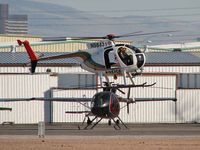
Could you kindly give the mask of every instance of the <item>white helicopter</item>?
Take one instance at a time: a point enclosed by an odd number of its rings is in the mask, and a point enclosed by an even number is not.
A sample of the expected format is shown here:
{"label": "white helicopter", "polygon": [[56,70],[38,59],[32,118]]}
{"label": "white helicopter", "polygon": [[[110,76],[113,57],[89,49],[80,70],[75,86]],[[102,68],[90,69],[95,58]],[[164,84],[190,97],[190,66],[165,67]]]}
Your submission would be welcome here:
{"label": "white helicopter", "polygon": [[102,86],[102,76],[105,76],[107,83],[110,83],[108,78],[108,74],[113,75],[116,80],[117,75],[123,75],[124,80],[124,84],[127,85],[126,76],[131,80],[132,84],[134,84],[133,77],[137,75],[142,73],[146,60],[145,54],[139,49],[131,45],[125,44],[115,44],[114,39],[119,38],[125,37],[136,36],[156,34],[161,34],[163,33],[176,32],[174,31],[155,32],[151,33],[140,33],[141,31],[136,32],[117,36],[111,34],[101,37],[70,37],[72,38],[64,37],[46,38],[45,42],[46,41],[52,41],[75,40],[87,40],[91,39],[92,40],[96,39],[101,41],[93,43],[88,43],[88,50],[80,50],[73,52],[55,56],[47,57],[41,57],[34,52],[30,45],[28,41],[24,41],[18,40],[17,41],[20,46],[23,44],[30,58],[31,62],[31,73],[34,73],[38,61],[42,61],[58,59],[62,59],[73,58],[80,62],[80,66],[84,69],[88,71],[96,74],[100,76],[100,81]]}

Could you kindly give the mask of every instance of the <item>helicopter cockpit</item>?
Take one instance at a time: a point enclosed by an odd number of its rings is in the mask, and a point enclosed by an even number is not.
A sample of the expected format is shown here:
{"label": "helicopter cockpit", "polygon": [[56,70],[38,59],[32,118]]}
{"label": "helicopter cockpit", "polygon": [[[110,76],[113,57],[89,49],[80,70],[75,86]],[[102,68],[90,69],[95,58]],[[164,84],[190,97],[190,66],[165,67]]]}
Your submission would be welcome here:
{"label": "helicopter cockpit", "polygon": [[91,111],[94,115],[104,118],[105,116],[105,118],[110,116],[111,117],[116,117],[119,113],[120,107],[119,102],[116,95],[113,93],[108,91],[104,91],[102,92],[96,93],[93,98],[91,102]]}
{"label": "helicopter cockpit", "polygon": [[131,65],[133,65],[133,52],[129,49],[125,47],[119,47],[118,50],[118,54],[123,63],[128,66]]}
{"label": "helicopter cockpit", "polygon": [[93,107],[100,107],[98,108],[103,107],[104,107],[109,105],[110,96],[110,92],[102,92],[95,94],[92,100],[91,105]]}
{"label": "helicopter cockpit", "polygon": [[139,49],[131,45],[119,45],[117,52],[120,58],[124,64],[128,66],[133,65],[134,65],[135,61],[136,62],[138,63],[136,64],[138,68],[140,68],[144,66],[145,62],[145,57],[144,53],[141,53],[143,52]]}

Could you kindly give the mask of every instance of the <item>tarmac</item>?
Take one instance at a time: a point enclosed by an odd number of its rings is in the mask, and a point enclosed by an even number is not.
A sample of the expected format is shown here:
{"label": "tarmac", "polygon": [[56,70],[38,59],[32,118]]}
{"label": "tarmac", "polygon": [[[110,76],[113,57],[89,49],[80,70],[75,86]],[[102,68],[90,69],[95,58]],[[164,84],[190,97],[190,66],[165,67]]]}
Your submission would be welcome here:
{"label": "tarmac", "polygon": [[90,129],[84,130],[84,126],[81,126],[76,123],[57,123],[55,124],[46,124],[43,128],[42,135],[38,124],[27,124],[29,125],[21,124],[12,124],[0,125],[0,138],[2,138],[8,136],[25,136],[38,137],[38,135],[41,135],[47,137],[79,137],[81,136],[86,137],[95,137],[93,136],[100,137],[113,137],[118,136],[118,137],[122,136],[123,138],[124,136],[131,137],[129,136],[136,137],[190,137],[200,137],[200,124],[127,124],[128,128],[129,129],[127,129],[121,125],[121,130],[116,130],[113,126],[115,125],[108,126],[107,124],[103,124],[97,125],[94,129]]}

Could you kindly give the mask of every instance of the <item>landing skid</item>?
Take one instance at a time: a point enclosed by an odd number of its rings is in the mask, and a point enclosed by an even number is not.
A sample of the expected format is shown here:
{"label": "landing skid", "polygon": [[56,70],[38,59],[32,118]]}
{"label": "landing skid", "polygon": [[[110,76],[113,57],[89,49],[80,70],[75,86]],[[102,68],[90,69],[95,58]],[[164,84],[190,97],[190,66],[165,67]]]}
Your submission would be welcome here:
{"label": "landing skid", "polygon": [[[94,120],[96,120],[97,119],[97,116],[95,116],[91,121],[90,118],[88,117],[88,119],[87,119],[87,125],[83,128],[82,129],[87,130],[89,126],[90,127],[90,129],[93,129],[103,118],[102,118],[96,122],[93,126],[92,123],[94,122]],[[81,125],[83,126],[84,123],[86,118],[85,117]],[[79,125],[78,128],[80,130],[81,128]],[[91,125],[92,125],[92,126]],[[90,126],[91,126],[91,127]]]}
{"label": "landing skid", "polygon": [[120,123],[120,121],[122,125],[127,129],[129,128],[125,125],[125,124],[121,119],[120,117],[116,117],[119,118],[115,121],[113,117],[112,119],[115,124],[114,127],[115,130],[121,130]]}
{"label": "landing skid", "polygon": [[[117,117],[117,120],[116,120],[113,118],[111,118],[108,122],[109,127],[111,124],[111,120],[116,124],[113,126],[115,130],[121,130],[120,123],[127,129],[129,128],[125,125],[125,123],[119,118],[121,117]],[[92,124],[98,117],[96,115],[91,121],[89,117],[88,116],[87,124],[83,129],[82,127],[83,130],[87,130],[89,127],[89,129],[93,129],[94,127],[100,123],[103,118],[100,118],[96,123]],[[85,117],[84,119],[81,125],[83,125],[85,121]],[[81,130],[81,127],[79,126],[78,125],[78,129]]]}

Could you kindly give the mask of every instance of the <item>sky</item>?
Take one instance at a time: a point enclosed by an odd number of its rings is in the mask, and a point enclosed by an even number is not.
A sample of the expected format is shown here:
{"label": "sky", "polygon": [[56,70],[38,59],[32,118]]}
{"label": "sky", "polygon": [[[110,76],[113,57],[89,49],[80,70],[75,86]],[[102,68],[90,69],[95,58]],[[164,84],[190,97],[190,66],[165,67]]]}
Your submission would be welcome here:
{"label": "sky", "polygon": [[[102,14],[106,16],[109,16],[113,17],[118,16],[125,16],[134,14],[137,15],[155,15],[155,14],[159,15],[164,14],[162,15],[169,14],[182,14],[186,13],[188,14],[192,14],[200,12],[198,8],[196,7],[200,7],[200,0],[56,0],[58,1],[52,0],[34,0],[32,1],[46,2],[54,4],[64,5],[72,7],[82,11],[90,11],[93,13],[98,14]],[[156,9],[161,9],[159,10],[154,10]],[[190,8],[192,9],[187,9]]]}
{"label": "sky", "polygon": [[[107,17],[113,17],[134,16],[151,16],[156,17],[161,20],[166,20],[170,21],[171,20],[172,22],[177,21],[177,23],[181,23],[183,21],[190,22],[185,25],[186,30],[189,29],[193,28],[195,23],[199,23],[200,19],[200,0],[56,0],[58,1],[52,0],[42,0],[50,3],[69,6],[79,10],[88,12],[91,14],[96,14],[103,15]],[[186,35],[190,34],[189,32],[183,34],[187,34]],[[192,37],[185,37],[188,38],[194,38]],[[41,3],[41,0],[37,0],[35,1],[40,1]]]}

